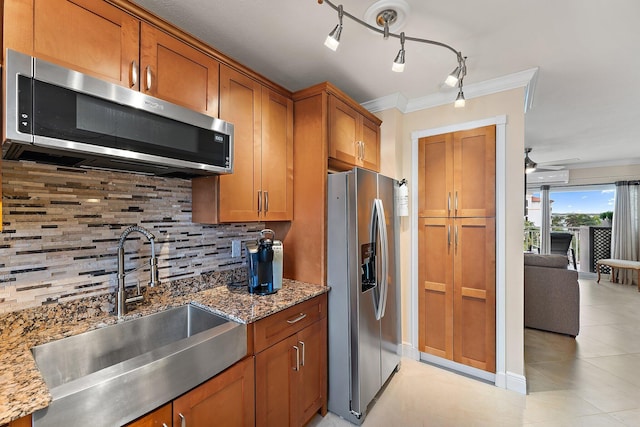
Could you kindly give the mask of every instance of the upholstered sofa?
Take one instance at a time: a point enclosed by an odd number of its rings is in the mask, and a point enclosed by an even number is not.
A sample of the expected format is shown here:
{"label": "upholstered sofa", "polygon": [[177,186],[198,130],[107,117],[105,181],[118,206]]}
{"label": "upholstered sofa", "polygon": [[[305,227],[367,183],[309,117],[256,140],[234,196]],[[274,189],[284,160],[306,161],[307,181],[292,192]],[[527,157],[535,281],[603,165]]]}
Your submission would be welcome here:
{"label": "upholstered sofa", "polygon": [[563,255],[544,255],[527,253],[524,257],[524,323],[526,327],[575,336],[579,334],[580,297],[577,271],[567,269],[567,257]]}

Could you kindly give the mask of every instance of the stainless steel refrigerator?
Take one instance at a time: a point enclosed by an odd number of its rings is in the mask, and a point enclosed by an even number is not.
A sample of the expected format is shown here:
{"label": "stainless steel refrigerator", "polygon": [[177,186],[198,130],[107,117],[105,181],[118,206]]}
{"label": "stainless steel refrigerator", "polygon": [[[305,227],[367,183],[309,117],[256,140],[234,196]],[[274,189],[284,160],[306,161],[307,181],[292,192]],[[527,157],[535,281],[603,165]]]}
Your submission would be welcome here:
{"label": "stainless steel refrigerator", "polygon": [[398,242],[398,219],[395,213],[394,195],[399,183],[392,179],[364,169],[356,168],[350,171],[328,175],[328,189],[327,282],[330,287],[328,313],[329,358],[328,362],[329,374],[328,410],[355,424],[361,424],[371,403],[390,377],[399,368],[401,336],[400,332],[399,277],[396,267]]}

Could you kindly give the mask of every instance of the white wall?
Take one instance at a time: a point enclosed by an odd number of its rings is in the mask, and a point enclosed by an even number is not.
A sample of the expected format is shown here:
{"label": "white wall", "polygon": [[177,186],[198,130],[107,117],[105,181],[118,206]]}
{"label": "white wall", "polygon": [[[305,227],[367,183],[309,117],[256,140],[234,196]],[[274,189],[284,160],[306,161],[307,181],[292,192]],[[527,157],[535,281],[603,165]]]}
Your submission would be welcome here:
{"label": "white wall", "polygon": [[[523,167],[524,135],[524,88],[507,91],[468,100],[465,109],[454,109],[452,104],[409,113],[403,115],[395,109],[387,110],[375,114],[383,120],[382,129],[382,172],[393,177],[410,179],[412,174],[411,143],[411,132],[432,129],[485,119],[503,115],[507,116],[505,166],[505,198],[506,210],[505,225],[506,237],[504,245],[506,255],[504,261],[505,269],[504,273],[506,288],[506,319],[503,325],[506,351],[505,360],[506,372],[514,378],[520,378],[524,381],[523,278],[523,256],[522,245],[524,185]],[[418,285],[411,282],[411,239],[410,218],[402,218],[400,235],[401,256],[400,266],[402,286],[402,320],[403,340],[406,344],[412,342],[412,326],[415,322],[411,309],[411,287]],[[410,190],[415,183],[409,181]]]}

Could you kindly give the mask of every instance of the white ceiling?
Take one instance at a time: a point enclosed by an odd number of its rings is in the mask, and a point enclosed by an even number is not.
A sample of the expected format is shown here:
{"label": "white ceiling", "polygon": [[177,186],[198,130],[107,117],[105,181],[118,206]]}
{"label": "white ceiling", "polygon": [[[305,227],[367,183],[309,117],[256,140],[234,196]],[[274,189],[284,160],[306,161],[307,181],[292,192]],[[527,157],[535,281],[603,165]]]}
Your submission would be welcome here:
{"label": "white ceiling", "polygon": [[[456,0],[440,1],[406,0],[411,8],[402,30],[408,35],[447,43],[468,57],[466,85],[476,84],[538,67],[532,107],[526,114],[525,146],[533,148],[530,157],[539,163],[572,163],[571,167],[593,165],[640,163],[640,54],[640,30],[636,23],[640,17],[640,0],[482,0]],[[318,4],[318,0],[133,0],[139,4],[291,91],[295,91],[326,80],[331,81],[357,101],[363,103],[396,94],[411,100],[443,92],[442,81],[456,65],[456,55],[442,47],[406,42],[406,68],[404,73],[392,73],[391,64],[399,48],[398,39],[386,40],[345,17],[341,43],[336,53],[323,46],[324,38],[337,22],[337,13],[326,4]],[[334,0],[348,12],[362,19],[374,0]],[[448,89],[452,102],[456,95],[455,89]]]}

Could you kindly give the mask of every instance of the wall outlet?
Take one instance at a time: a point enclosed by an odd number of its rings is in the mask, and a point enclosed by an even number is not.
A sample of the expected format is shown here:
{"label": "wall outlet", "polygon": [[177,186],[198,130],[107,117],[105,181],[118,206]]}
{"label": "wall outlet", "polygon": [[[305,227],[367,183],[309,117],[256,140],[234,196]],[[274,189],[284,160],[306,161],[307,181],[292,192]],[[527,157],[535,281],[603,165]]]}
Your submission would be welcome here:
{"label": "wall outlet", "polygon": [[241,241],[239,240],[232,240],[231,251],[231,256],[234,257],[240,257],[241,255]]}

